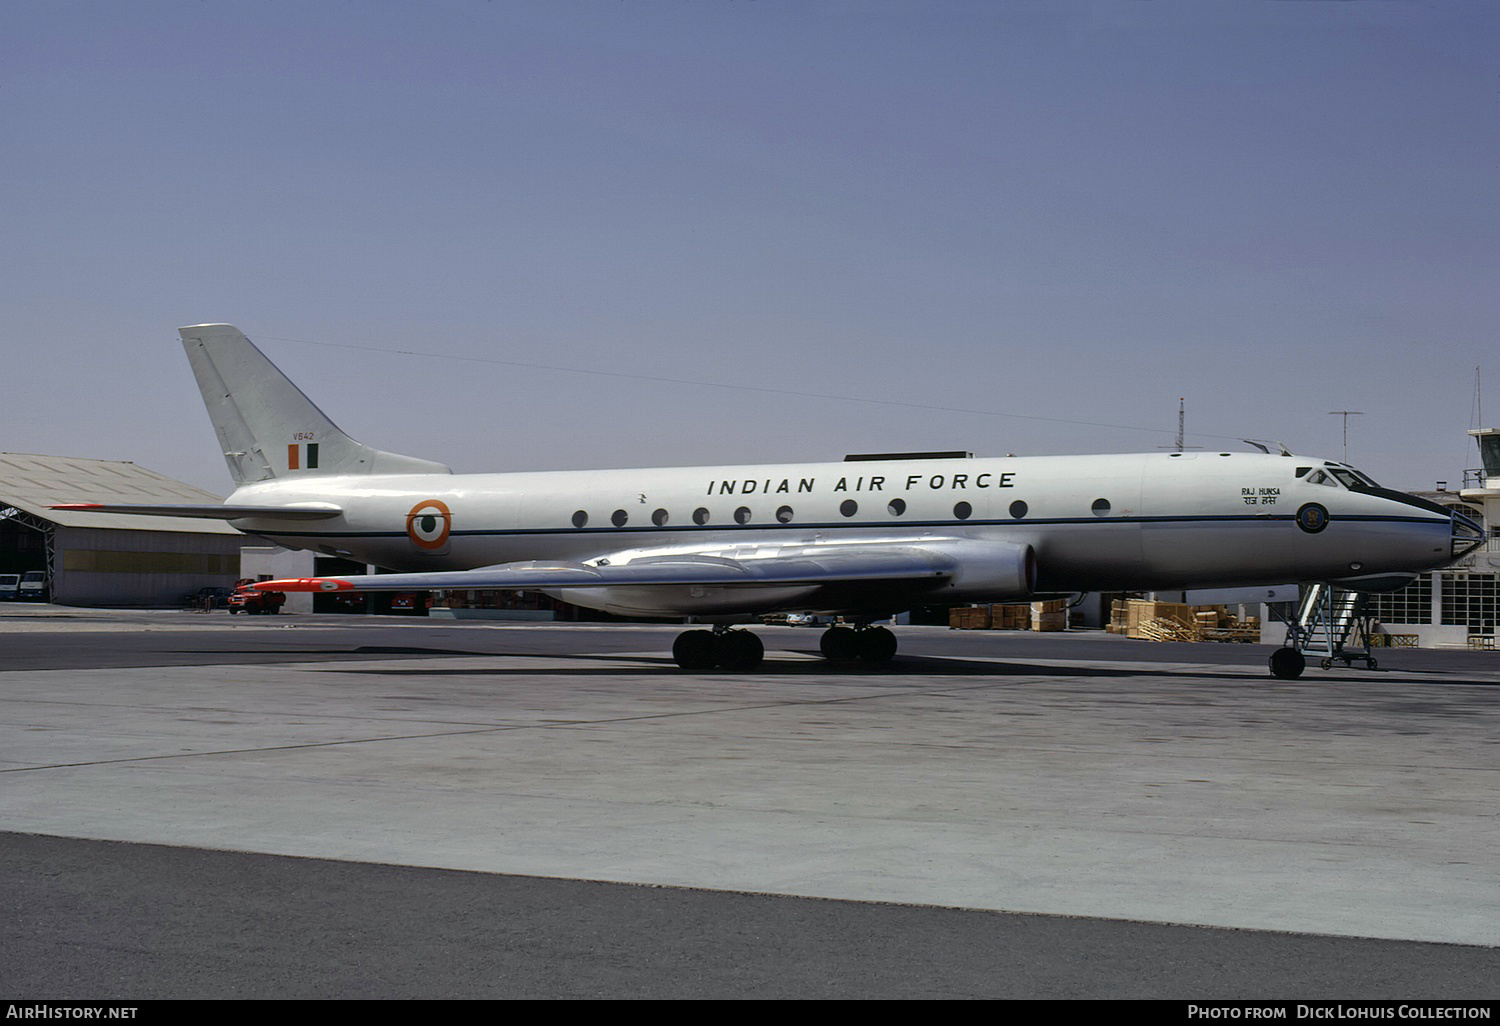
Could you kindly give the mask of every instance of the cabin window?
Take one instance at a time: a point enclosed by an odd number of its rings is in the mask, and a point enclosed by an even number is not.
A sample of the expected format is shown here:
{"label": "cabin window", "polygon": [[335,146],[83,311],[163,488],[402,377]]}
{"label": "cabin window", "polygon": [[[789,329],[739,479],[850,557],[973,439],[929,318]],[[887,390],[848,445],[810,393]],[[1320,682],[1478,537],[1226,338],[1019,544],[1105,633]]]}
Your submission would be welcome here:
{"label": "cabin window", "polygon": [[734,514],[734,518],[737,523],[743,525],[749,523],[752,516],[750,508],[742,506],[736,509]]}
{"label": "cabin window", "polygon": [[854,500],[850,499],[844,501],[840,506],[840,511],[841,515],[847,518],[855,516],[858,511],[858,503]]}
{"label": "cabin window", "polygon": [[1013,519],[1023,519],[1029,511],[1028,504],[1022,500],[1016,500],[1009,506],[1009,513]]}
{"label": "cabin window", "polygon": [[1099,517],[1107,516],[1111,510],[1111,504],[1106,498],[1098,498],[1092,503],[1091,510],[1093,514]]}
{"label": "cabin window", "polygon": [[652,521],[655,526],[662,527],[668,523],[669,517],[668,511],[664,509],[656,509],[652,515]]}
{"label": "cabin window", "polygon": [[960,501],[954,505],[953,512],[954,516],[959,520],[966,520],[970,518],[973,512],[971,504],[965,501]]}
{"label": "cabin window", "polygon": [[581,528],[585,527],[588,521],[588,513],[583,510],[578,510],[572,515],[571,522],[575,528]]}
{"label": "cabin window", "polygon": [[776,518],[778,522],[785,524],[791,522],[793,518],[793,509],[789,506],[781,506],[776,512]]}
{"label": "cabin window", "polygon": [[615,527],[624,527],[628,521],[628,512],[620,508],[613,513],[611,519]]}
{"label": "cabin window", "polygon": [[710,512],[705,508],[700,507],[694,511],[692,518],[695,524],[699,526],[705,526],[710,520]]}
{"label": "cabin window", "polygon": [[894,498],[888,504],[888,512],[893,516],[900,516],[905,513],[907,506],[906,502],[900,498]]}

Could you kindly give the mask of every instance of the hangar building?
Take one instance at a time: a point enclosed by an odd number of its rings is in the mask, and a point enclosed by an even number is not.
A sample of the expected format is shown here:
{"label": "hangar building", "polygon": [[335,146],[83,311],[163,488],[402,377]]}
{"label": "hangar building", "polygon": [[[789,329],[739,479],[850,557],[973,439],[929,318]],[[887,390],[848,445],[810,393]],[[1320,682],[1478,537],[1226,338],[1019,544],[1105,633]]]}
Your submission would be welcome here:
{"label": "hangar building", "polygon": [[219,503],[223,498],[128,462],[0,452],[0,574],[45,570],[50,601],[67,605],[160,607],[177,606],[201,587],[232,587],[240,573],[240,549],[245,537],[221,521],[152,516],[119,515],[52,510],[51,505],[82,502],[147,503]]}

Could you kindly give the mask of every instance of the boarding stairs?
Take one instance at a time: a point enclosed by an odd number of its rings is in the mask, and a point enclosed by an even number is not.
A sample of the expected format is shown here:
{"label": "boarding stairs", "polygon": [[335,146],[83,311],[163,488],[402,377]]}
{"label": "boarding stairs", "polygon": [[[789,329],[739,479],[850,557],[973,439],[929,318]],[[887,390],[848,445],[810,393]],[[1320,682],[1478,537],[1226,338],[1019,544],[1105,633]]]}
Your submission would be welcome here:
{"label": "boarding stairs", "polygon": [[1320,659],[1322,668],[1329,669],[1339,660],[1347,667],[1361,659],[1369,669],[1375,669],[1378,663],[1371,653],[1372,618],[1368,611],[1367,593],[1338,588],[1327,584],[1314,584],[1304,588],[1294,619],[1288,618],[1286,647],[1295,649],[1310,659]]}

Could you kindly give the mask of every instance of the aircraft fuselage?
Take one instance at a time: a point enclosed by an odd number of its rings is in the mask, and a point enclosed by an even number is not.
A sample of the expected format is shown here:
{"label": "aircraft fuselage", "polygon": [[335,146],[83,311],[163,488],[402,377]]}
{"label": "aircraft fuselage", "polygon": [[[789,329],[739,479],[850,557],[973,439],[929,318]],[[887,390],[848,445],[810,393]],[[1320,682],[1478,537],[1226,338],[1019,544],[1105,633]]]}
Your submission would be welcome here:
{"label": "aircraft fuselage", "polygon": [[[343,508],[341,517],[309,524],[237,519],[234,526],[282,544],[335,554],[403,572],[462,570],[531,560],[614,561],[681,552],[749,559],[843,545],[963,545],[969,550],[1030,548],[1036,560],[1029,591],[1010,595],[984,576],[947,583],[932,601],[998,601],[1038,593],[1246,586],[1417,572],[1451,559],[1453,523],[1442,508],[1378,489],[1351,489],[1311,470],[1343,466],[1309,458],[1240,453],[1149,454],[904,460],[812,464],[500,474],[279,478],[238,488],[229,503],[333,502]],[[567,589],[569,602],[624,611],[690,614],[746,606],[747,594],[734,588]],[[759,589],[755,609],[883,609],[917,598],[922,590],[848,587]]]}

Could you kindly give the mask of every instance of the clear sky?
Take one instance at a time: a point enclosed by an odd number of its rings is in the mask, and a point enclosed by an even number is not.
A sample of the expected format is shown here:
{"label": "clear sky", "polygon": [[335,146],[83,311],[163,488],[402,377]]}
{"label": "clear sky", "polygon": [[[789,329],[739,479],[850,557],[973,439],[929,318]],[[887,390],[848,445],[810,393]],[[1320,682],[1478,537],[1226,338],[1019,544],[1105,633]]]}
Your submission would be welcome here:
{"label": "clear sky", "polygon": [[1347,409],[1350,459],[1389,486],[1426,489],[1474,464],[1476,367],[1488,390],[1483,419],[1500,425],[1500,281],[1500,6],[1489,0],[1086,2],[1082,0],[3,0],[0,12],[0,450],[127,459],[224,494],[229,480],[175,334],[179,324],[235,322],[348,432],[369,443],[476,471],[803,461],[869,451],[967,449],[983,455],[1155,450],[1173,442],[1179,396],[1187,399],[1189,445],[1243,450],[1239,437],[1284,440],[1295,452],[1339,458]]}

